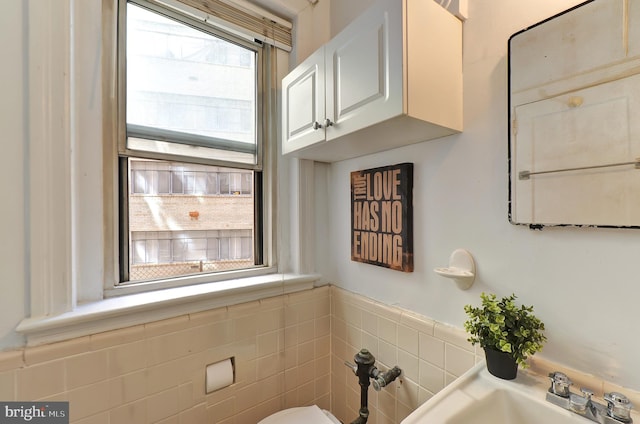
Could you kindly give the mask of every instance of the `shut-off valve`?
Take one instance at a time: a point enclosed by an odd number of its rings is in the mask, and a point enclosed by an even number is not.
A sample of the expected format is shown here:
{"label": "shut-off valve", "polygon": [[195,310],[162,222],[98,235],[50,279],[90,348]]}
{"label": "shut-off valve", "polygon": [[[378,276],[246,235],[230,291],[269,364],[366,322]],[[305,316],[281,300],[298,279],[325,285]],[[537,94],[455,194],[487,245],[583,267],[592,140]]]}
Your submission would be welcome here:
{"label": "shut-off valve", "polygon": [[354,357],[355,365],[345,360],[345,365],[352,369],[354,373],[358,377],[361,390],[361,403],[358,417],[350,424],[366,424],[369,415],[368,404],[368,385],[373,385],[374,390],[379,391],[400,376],[402,371],[397,365],[382,373],[375,365],[375,357],[366,349],[361,349]]}

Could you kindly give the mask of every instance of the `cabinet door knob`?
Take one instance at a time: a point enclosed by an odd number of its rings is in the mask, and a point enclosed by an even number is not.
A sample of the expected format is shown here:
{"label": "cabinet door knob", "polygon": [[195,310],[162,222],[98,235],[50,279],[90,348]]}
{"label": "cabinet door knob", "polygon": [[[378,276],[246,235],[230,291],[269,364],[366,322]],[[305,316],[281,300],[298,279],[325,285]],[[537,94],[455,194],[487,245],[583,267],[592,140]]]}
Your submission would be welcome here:
{"label": "cabinet door knob", "polygon": [[334,123],[329,119],[327,117],[324,122],[325,126],[326,127],[333,126]]}
{"label": "cabinet door knob", "polygon": [[313,129],[316,130],[320,129],[321,127],[322,129],[322,125],[319,122],[315,121],[314,121],[313,125]]}

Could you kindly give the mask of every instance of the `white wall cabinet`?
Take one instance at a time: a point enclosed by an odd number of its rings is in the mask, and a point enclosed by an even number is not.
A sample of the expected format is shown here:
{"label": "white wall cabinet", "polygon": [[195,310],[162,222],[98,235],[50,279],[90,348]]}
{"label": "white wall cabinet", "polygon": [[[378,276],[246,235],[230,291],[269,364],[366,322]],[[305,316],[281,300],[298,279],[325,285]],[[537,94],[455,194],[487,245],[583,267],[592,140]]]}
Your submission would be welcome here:
{"label": "white wall cabinet", "polygon": [[381,151],[409,144],[441,137],[462,131],[462,22],[433,1],[415,0],[391,1],[379,1],[361,15],[328,43],[317,50],[283,79],[283,131],[282,146],[283,154],[320,161],[331,162]]}

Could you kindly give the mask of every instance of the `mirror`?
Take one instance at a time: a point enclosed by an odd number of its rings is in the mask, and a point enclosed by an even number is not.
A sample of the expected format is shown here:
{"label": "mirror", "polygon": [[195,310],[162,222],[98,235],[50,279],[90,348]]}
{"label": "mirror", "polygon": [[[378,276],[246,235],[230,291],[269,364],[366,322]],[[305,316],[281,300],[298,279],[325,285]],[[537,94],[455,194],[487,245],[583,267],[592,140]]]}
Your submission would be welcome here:
{"label": "mirror", "polygon": [[640,228],[640,1],[612,0],[591,0],[514,34],[509,40],[509,219],[511,223],[528,225],[533,228],[559,225]]}

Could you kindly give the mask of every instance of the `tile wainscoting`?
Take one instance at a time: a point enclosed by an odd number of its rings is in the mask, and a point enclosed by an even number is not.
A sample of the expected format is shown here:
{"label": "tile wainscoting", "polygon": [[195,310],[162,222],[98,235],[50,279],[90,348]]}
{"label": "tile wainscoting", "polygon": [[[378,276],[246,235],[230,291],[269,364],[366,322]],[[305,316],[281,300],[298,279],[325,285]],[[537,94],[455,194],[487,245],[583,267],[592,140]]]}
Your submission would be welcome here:
{"label": "tile wainscoting", "polygon": [[357,378],[344,362],[353,362],[354,355],[362,348],[368,349],[376,359],[376,366],[383,370],[399,365],[403,372],[400,378],[378,392],[369,387],[369,402],[370,416],[368,424],[397,424],[417,407],[470,368],[482,357],[476,357],[475,347],[468,342],[466,332],[460,329],[445,325],[403,309],[386,305],[336,287],[331,287],[332,327],[331,384],[332,412],[345,423],[353,421],[358,415],[360,400],[360,389]]}
{"label": "tile wainscoting", "polygon": [[[70,401],[70,422],[81,424],[196,424],[209,423],[224,424],[255,423],[264,417],[286,407],[316,403],[329,410],[330,404],[330,287],[315,289],[208,311],[51,344],[0,353],[0,400],[5,401]],[[236,384],[205,395],[205,365],[235,356]]]}
{"label": "tile wainscoting", "polygon": [[[464,331],[396,307],[389,306],[333,286],[324,286],[315,289],[203,312],[51,344],[0,353],[0,401],[70,401],[71,422],[75,424],[138,424],[151,423],[174,424],[254,424],[264,417],[283,408],[313,404],[332,411],[343,423],[351,422],[358,414],[360,394],[357,378],[343,362],[353,362],[353,356],[362,348],[368,348],[376,358],[376,365],[383,370],[398,364],[404,372],[400,378],[379,392],[369,389],[370,424],[398,423],[414,409],[483,358],[467,341]],[[236,383],[211,394],[204,393],[205,366],[231,356],[236,360]],[[640,404],[640,396],[597,380],[585,374],[563,368],[536,358],[531,367],[542,374],[552,368],[566,371],[577,384],[584,384],[600,392],[615,389],[629,395],[634,403]]]}
{"label": "tile wainscoting", "polygon": [[[466,340],[468,336],[464,330],[440,323],[400,308],[386,305],[336,287],[331,287],[332,343],[332,384],[331,388],[332,410],[337,417],[346,423],[356,418],[359,405],[360,391],[356,378],[348,367],[344,366],[344,361],[353,362],[353,355],[361,348],[368,348],[376,358],[376,363],[385,370],[397,364],[404,372],[400,378],[379,392],[369,390],[371,416],[367,424],[397,424],[417,407],[478,362],[484,360],[484,351],[478,346],[473,346]],[[562,371],[570,377],[578,391],[581,386],[591,388],[600,402],[606,404],[602,399],[603,393],[614,391],[624,393],[636,407],[640,409],[640,392],[618,386],[587,373],[554,363],[536,355],[530,359],[531,371],[546,377],[551,371]]]}

